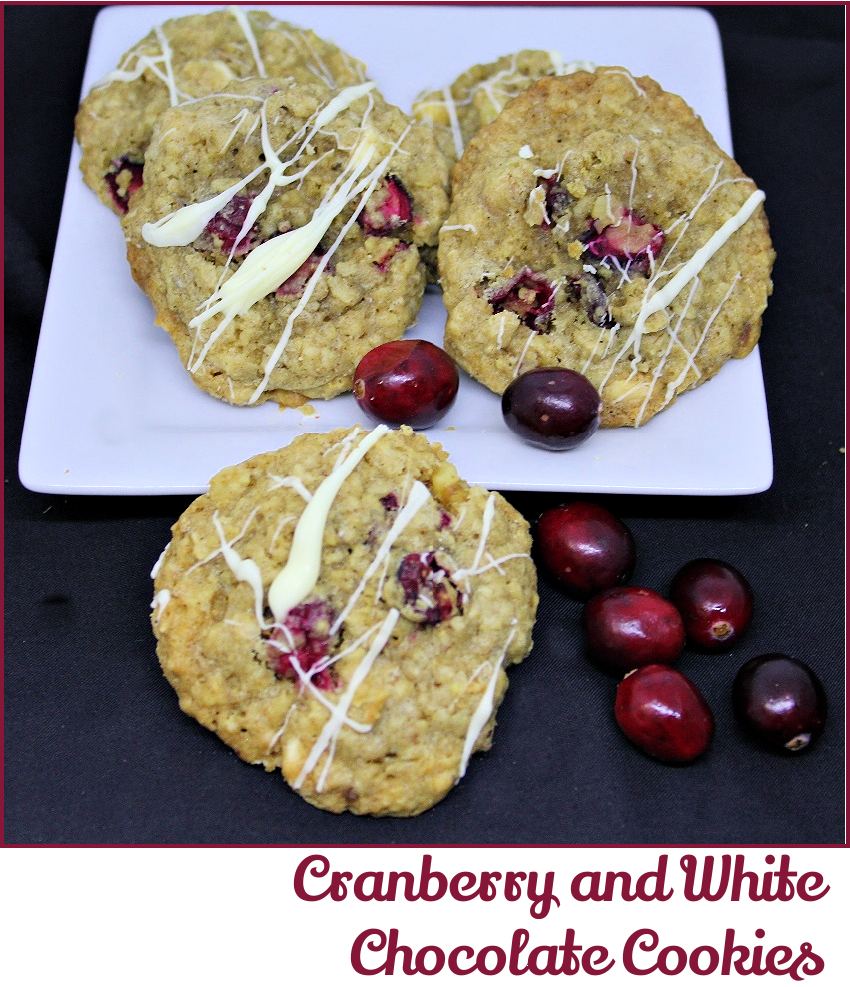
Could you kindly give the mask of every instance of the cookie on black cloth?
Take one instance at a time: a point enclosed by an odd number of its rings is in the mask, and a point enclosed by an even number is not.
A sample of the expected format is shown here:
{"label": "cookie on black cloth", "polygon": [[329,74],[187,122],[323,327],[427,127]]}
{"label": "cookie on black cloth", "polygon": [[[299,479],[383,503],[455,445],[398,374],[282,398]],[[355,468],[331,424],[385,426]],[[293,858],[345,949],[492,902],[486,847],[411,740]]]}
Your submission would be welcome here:
{"label": "cookie on black cloth", "polygon": [[182,710],[216,733],[246,761],[281,770],[286,781],[311,804],[335,812],[405,816],[418,814],[442,798],[465,773],[471,754],[490,747],[498,707],[507,686],[506,666],[520,661],[529,653],[537,603],[536,580],[527,521],[498,494],[464,483],[440,446],[406,427],[394,432],[380,425],[369,433],[358,427],[300,436],[285,448],[222,471],[175,524],[172,539],[154,570],[153,624],[162,669],[178,694]]}

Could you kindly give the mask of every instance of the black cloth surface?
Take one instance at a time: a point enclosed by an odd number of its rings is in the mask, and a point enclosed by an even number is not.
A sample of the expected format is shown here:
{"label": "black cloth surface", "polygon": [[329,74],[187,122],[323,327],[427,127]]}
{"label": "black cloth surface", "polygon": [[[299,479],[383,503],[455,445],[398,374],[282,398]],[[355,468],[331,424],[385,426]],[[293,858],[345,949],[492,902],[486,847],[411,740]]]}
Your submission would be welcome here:
{"label": "black cloth surface", "polygon": [[[727,559],[747,574],[757,596],[751,631],[732,653],[708,658],[687,649],[678,667],[698,682],[716,715],[717,733],[709,753],[691,766],[675,769],[650,760],[622,738],[613,720],[614,681],[583,659],[578,604],[570,601],[542,574],[534,653],[513,672],[491,751],[475,758],[465,780],[439,805],[413,820],[337,817],[307,806],[278,776],[244,764],[213,735],[182,714],[157,664],[149,621],[150,567],[168,540],[170,526],[192,498],[53,497],[26,491],[17,477],[19,443],[73,135],[73,126],[95,5],[5,6],[5,278],[5,840],[13,844],[804,844],[844,842],[844,155],[844,9],[842,5],[712,6],[722,34],[736,158],[765,191],[777,258],[761,348],[775,457],[775,480],[769,492],[741,497],[598,497],[633,528],[639,559],[632,581],[664,592],[680,563],[704,555]],[[733,721],[729,696],[735,670],[748,658],[774,650],[795,655],[817,669],[829,693],[830,717],[822,739],[800,756],[777,754],[754,745]],[[530,521],[565,495],[507,494]],[[722,458],[728,451],[717,446],[704,455]]]}

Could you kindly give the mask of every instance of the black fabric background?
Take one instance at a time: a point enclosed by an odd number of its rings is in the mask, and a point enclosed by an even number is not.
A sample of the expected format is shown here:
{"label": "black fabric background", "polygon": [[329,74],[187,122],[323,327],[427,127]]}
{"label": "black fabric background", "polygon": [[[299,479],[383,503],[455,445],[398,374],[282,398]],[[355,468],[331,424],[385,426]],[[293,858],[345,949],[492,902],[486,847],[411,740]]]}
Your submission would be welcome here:
{"label": "black fabric background", "polygon": [[[751,631],[733,654],[709,658],[686,652],[678,667],[700,684],[717,717],[717,736],[708,755],[685,769],[651,762],[621,737],[612,718],[615,681],[592,668],[581,656],[579,609],[542,577],[535,651],[513,674],[492,751],[474,759],[466,779],[440,805],[413,820],[336,817],[309,807],[276,776],[242,763],[215,737],[182,714],[157,665],[148,615],[150,569],[189,498],[81,498],[40,495],[22,489],[16,473],[19,442],[72,140],[74,116],[96,5],[5,6],[5,356],[5,842],[45,844],[613,844],[844,843],[844,106],[844,5],[712,6],[723,40],[736,157],[764,190],[778,259],[761,345],[775,456],[775,482],[766,494],[735,498],[599,497],[632,527],[640,550],[634,582],[665,591],[674,570],[690,557],[709,555],[730,560],[748,575],[756,591],[757,611]],[[817,746],[796,758],[761,750],[743,735],[730,716],[730,685],[737,666],[767,651],[786,651],[814,665],[825,682],[832,708],[826,732]],[[507,495],[532,520],[560,496]],[[730,452],[721,446],[704,449],[706,457],[722,457]]]}

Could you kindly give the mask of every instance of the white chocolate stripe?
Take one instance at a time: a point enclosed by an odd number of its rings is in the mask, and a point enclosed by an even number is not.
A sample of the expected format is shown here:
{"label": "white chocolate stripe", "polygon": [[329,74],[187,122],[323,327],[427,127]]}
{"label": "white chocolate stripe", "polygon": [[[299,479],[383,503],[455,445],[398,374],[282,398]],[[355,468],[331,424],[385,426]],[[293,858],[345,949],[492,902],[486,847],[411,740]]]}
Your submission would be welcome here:
{"label": "white chocolate stripe", "polygon": [[304,600],[314,587],[320,573],[323,535],[329,512],[335,498],[345,480],[353,471],[366,454],[389,429],[386,425],[379,425],[364,437],[348,455],[341,465],[337,467],[322,481],[299,519],[294,532],[287,564],[275,578],[268,591],[268,603],[277,622],[282,622],[289,610]]}
{"label": "white chocolate stripe", "polygon": [[471,719],[465,739],[459,768],[458,781],[465,775],[471,753],[478,736],[488,721],[493,712],[495,688],[507,651],[517,629],[513,627],[510,632],[501,655],[494,663],[494,668],[483,695]]}
{"label": "white chocolate stripe", "polygon": [[431,497],[430,490],[418,479],[414,483],[404,507],[400,510],[371,563],[343,609],[332,625],[329,635],[334,636],[340,628],[351,611],[373,575],[388,556],[392,546],[419,510]]}
{"label": "white chocolate stripe", "polygon": [[235,5],[228,7],[228,12],[232,15],[239,25],[245,36],[251,50],[257,69],[258,75],[262,78],[267,78],[267,73],[259,51],[258,43],[250,22],[248,15],[239,7]]}
{"label": "white chocolate stripe", "polygon": [[[369,673],[374,662],[388,641],[398,619],[400,611],[391,609],[382,623],[372,644],[352,676],[347,689],[334,709],[313,746],[293,786],[296,790],[300,788],[317,763],[322,754],[339,734],[357,689]],[[317,787],[320,792],[329,766],[326,765]]]}
{"label": "white chocolate stripe", "polygon": [[665,286],[657,291],[643,303],[635,324],[635,334],[641,333],[648,317],[664,308],[672,302],[688,282],[697,276],[714,254],[728,241],[732,234],[741,228],[765,199],[764,191],[757,190],[752,193],[734,216],[730,217],[692,256]]}

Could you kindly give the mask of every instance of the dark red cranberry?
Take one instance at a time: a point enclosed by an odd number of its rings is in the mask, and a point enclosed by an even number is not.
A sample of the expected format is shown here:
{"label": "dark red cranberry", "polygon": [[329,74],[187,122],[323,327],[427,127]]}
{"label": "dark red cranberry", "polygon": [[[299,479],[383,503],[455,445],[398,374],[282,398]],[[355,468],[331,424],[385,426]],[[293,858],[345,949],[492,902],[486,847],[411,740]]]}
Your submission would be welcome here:
{"label": "dark red cranberry", "polygon": [[753,611],[753,594],[749,583],[739,571],[727,563],[715,559],[701,558],[689,562],[680,568],[672,581],[670,598],[681,613],[689,642],[698,649],[714,652],[726,649],[736,642],[749,626]]}
{"label": "dark red cranberry", "polygon": [[665,236],[663,229],[626,208],[620,208],[615,221],[603,226],[597,221],[593,223],[589,231],[581,238],[591,255],[600,259],[613,258],[631,270],[647,273],[649,269],[651,260],[658,256],[664,244]]}
{"label": "dark red cranberry", "polygon": [[570,278],[567,284],[568,296],[582,305],[590,322],[602,328],[612,328],[615,323],[610,313],[608,298],[600,278],[589,272],[585,272],[578,276]]}
{"label": "dark red cranberry", "polygon": [[535,272],[530,267],[523,267],[518,273],[506,281],[491,288],[485,292],[485,297],[495,312],[508,311],[517,315],[522,323],[530,329],[540,333],[548,331],[555,300],[556,286],[543,276]]}
{"label": "dark red cranberry", "polygon": [[599,394],[585,376],[567,368],[536,368],[521,374],[510,383],[502,397],[502,414],[508,427],[531,445],[546,449],[560,451],[572,449],[588,439],[599,427],[602,403]]}
{"label": "dark red cranberry", "polygon": [[681,616],[673,604],[656,592],[642,587],[625,586],[605,590],[589,600],[582,613],[582,622],[589,656],[607,670],[620,673],[651,664],[672,664],[677,660],[684,646],[685,634]]}
{"label": "dark red cranberry", "polygon": [[409,619],[432,626],[463,612],[463,595],[452,580],[450,572],[434,551],[421,553],[412,553],[404,556],[395,575],[403,591],[404,605],[401,612]]}
{"label": "dark red cranberry", "polygon": [[251,196],[242,196],[236,195],[211,219],[195,242],[195,247],[200,250],[208,250],[217,249],[229,255],[238,257],[246,255],[258,240],[258,228],[254,225],[240,240],[239,238],[253,200]]}
{"label": "dark red cranberry", "polygon": [[117,211],[123,215],[128,211],[130,198],[143,184],[143,162],[136,161],[125,155],[112,161],[110,165],[110,171],[104,175],[104,180]]}
{"label": "dark red cranberry", "polygon": [[827,713],[827,700],[823,686],[815,672],[805,664],[783,654],[765,654],[750,660],[739,669],[733,684],[733,707],[736,715],[742,723],[754,736],[772,746],[792,751],[802,750],[819,737],[824,729]]}
{"label": "dark red cranberry", "polygon": [[327,690],[335,687],[336,681],[332,667],[316,667],[328,656],[330,647],[329,634],[333,618],[332,610],[325,601],[315,600],[299,604],[289,611],[281,625],[276,625],[269,634],[267,649],[267,660],[273,671],[282,678],[295,681],[300,679],[295,663],[310,676],[312,683],[319,689]]}
{"label": "dark red cranberry", "polygon": [[358,223],[364,231],[373,236],[390,236],[408,224],[412,218],[412,205],[410,197],[401,181],[396,176],[390,175],[378,187],[368,201],[358,217]]}
{"label": "dark red cranberry", "polygon": [[415,429],[424,429],[432,426],[448,412],[455,400],[459,385],[459,374],[456,364],[442,349],[427,341],[410,339],[388,342],[373,349],[361,359],[355,371],[353,382],[353,394],[360,408],[376,420],[393,425],[405,424]]}
{"label": "dark red cranberry", "polygon": [[545,190],[546,211],[549,221],[545,226],[550,226],[565,214],[569,206],[573,201],[573,197],[555,176],[547,178],[542,178],[538,184],[542,185]]}
{"label": "dark red cranberry", "polygon": [[380,502],[386,511],[391,512],[398,510],[399,504],[397,495],[393,492],[389,492],[389,493],[380,498]]}
{"label": "dark red cranberry", "polygon": [[615,717],[623,733],[644,752],[666,763],[683,764],[693,761],[709,747],[714,731],[714,719],[711,710],[695,685],[677,670],[662,664],[650,664],[632,671],[619,683],[615,704]]}
{"label": "dark red cranberry", "polygon": [[626,525],[601,505],[589,502],[576,501],[550,509],[539,518],[536,528],[536,547],[538,556],[543,565],[569,595],[580,600],[587,600],[601,591],[621,585],[628,580],[634,567],[636,553],[635,540]]}
{"label": "dark red cranberry", "polygon": [[276,297],[291,297],[300,296],[321,262],[323,256],[323,252],[313,252],[299,268],[276,289],[275,293]]}

